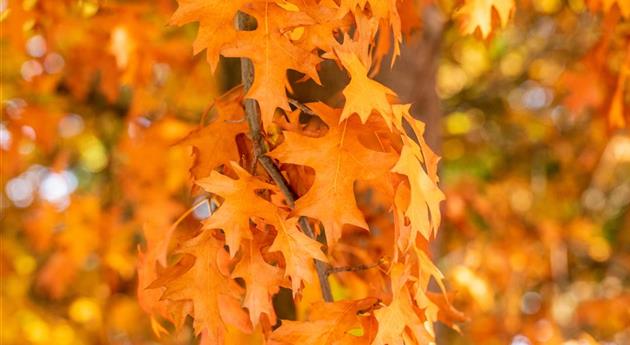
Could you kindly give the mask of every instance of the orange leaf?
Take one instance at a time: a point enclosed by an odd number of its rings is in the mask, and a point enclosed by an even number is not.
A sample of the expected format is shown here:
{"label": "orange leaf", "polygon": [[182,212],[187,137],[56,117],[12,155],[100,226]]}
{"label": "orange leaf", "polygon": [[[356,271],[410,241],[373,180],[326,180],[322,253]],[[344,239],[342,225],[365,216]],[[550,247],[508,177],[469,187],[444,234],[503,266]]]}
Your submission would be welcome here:
{"label": "orange leaf", "polygon": [[251,322],[254,326],[257,325],[262,314],[266,314],[271,324],[276,324],[276,317],[272,302],[272,296],[279,291],[282,281],[283,273],[281,269],[265,262],[261,253],[263,242],[259,240],[248,240],[244,242],[243,251],[243,256],[236,266],[231,277],[239,277],[244,279],[246,286],[246,293],[243,306],[248,308]]}
{"label": "orange leaf", "polygon": [[[358,315],[362,312],[369,312],[378,301],[374,297],[353,301],[342,301],[331,303],[318,302],[313,305],[308,321],[283,321],[281,326],[272,333],[269,345],[277,345],[301,344],[306,345],[356,345],[369,343],[369,320],[369,316],[365,317]],[[349,333],[353,330],[361,330],[364,336],[354,336]]]}
{"label": "orange leaf", "polygon": [[460,23],[461,29],[464,34],[473,34],[478,27],[482,36],[485,38],[490,34],[492,26],[492,14],[495,9],[500,21],[501,27],[505,27],[515,8],[514,0],[466,0],[463,6],[456,11],[455,16]]}
{"label": "orange leaf", "polygon": [[379,127],[373,122],[363,125],[351,119],[339,123],[340,110],[331,108],[321,103],[307,105],[320,116],[329,127],[328,133],[319,138],[307,137],[285,131],[285,142],[269,154],[282,162],[309,166],[315,170],[315,180],[308,192],[296,201],[295,214],[308,216],[319,220],[323,223],[326,233],[328,244],[331,245],[338,241],[344,224],[350,224],[368,229],[367,223],[357,206],[354,191],[354,181],[374,178],[386,174],[397,157],[393,152],[381,152],[368,149],[359,140],[359,135],[375,135]]}
{"label": "orange leaf", "polygon": [[222,344],[226,333],[226,323],[236,326],[243,331],[248,332],[252,330],[251,323],[246,312],[239,306],[244,291],[235,281],[227,276],[228,272],[229,256],[223,247],[223,243],[212,236],[211,231],[206,231],[186,243],[180,253],[184,255],[181,260],[192,261],[191,268],[183,274],[163,278],[153,283],[151,287],[162,286],[166,287],[162,298],[175,301],[192,300],[194,322],[193,324],[196,335],[206,331],[211,344]]}
{"label": "orange leaf", "polygon": [[309,16],[301,12],[288,11],[272,3],[265,2],[264,4],[253,4],[243,10],[256,18],[258,24],[257,29],[250,31],[240,31],[234,40],[222,50],[222,54],[227,57],[242,57],[249,58],[254,66],[254,80],[251,88],[245,97],[257,100],[260,107],[262,121],[266,129],[272,123],[274,113],[277,107],[290,111],[285,89],[289,85],[286,73],[290,69],[302,72],[312,79],[319,83],[316,66],[321,60],[318,56],[294,44],[285,33],[294,28],[314,23]]}
{"label": "orange leaf", "polygon": [[[378,330],[375,338],[372,344],[377,345],[399,345],[416,343],[427,344],[433,341],[432,327],[430,331],[425,328],[422,321],[416,313],[414,307],[411,297],[411,293],[406,285],[409,279],[409,273],[404,270],[404,264],[398,263],[392,266],[390,274],[391,276],[391,288],[393,296],[390,304],[382,308],[375,311],[374,314],[378,322]],[[410,338],[411,336],[415,337],[415,342]]]}
{"label": "orange leaf", "polygon": [[207,59],[213,71],[215,70],[219,60],[219,56],[222,48],[227,44],[234,41],[237,33],[234,24],[234,18],[237,12],[245,4],[251,2],[247,0],[236,0],[232,1],[218,0],[179,0],[179,6],[169,21],[171,25],[181,25],[197,21],[199,22],[199,30],[198,35],[193,44],[193,49],[195,54],[207,48]]}
{"label": "orange leaf", "polygon": [[266,219],[271,222],[275,221],[274,205],[256,194],[256,190],[275,190],[274,186],[263,182],[251,175],[236,163],[231,161],[230,165],[240,179],[234,180],[213,170],[209,177],[198,180],[197,184],[208,192],[218,195],[224,199],[219,209],[204,222],[204,229],[221,229],[225,232],[226,243],[233,258],[240,246],[241,238],[252,239],[250,227],[250,218],[256,217]]}
{"label": "orange leaf", "polygon": [[336,53],[344,66],[350,75],[350,82],[343,91],[346,101],[339,121],[343,121],[355,113],[360,117],[363,124],[367,121],[373,110],[377,111],[383,118],[390,128],[392,123],[392,107],[388,100],[388,96],[395,96],[394,91],[373,80],[368,77],[368,69],[363,64],[354,52],[348,51],[347,48],[343,49],[335,49]]}
{"label": "orange leaf", "polygon": [[326,263],[327,259],[321,249],[322,244],[310,238],[300,231],[297,224],[297,217],[278,221],[277,234],[275,239],[269,250],[270,252],[277,251],[281,252],[284,256],[286,265],[285,270],[285,276],[291,277],[293,295],[295,296],[299,290],[302,281],[313,282],[314,270],[313,259],[317,259]]}
{"label": "orange leaf", "polygon": [[230,161],[235,161],[240,158],[236,143],[236,135],[247,132],[247,125],[244,118],[244,111],[241,104],[243,95],[242,87],[238,87],[217,99],[213,107],[216,112],[216,117],[211,123],[204,127],[196,129],[191,132],[183,139],[179,143],[183,145],[192,145],[195,149],[195,160],[194,164],[191,168],[191,174],[196,179],[202,178],[208,176],[212,170],[223,164],[227,164]]}

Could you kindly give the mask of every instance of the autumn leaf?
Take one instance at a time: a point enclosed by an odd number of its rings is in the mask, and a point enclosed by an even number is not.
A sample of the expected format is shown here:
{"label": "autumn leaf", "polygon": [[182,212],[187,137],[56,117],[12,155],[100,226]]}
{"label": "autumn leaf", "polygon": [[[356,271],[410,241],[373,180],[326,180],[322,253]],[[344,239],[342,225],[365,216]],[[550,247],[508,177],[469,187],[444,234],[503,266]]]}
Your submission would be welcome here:
{"label": "autumn leaf", "polygon": [[410,127],[415,137],[413,139],[419,146],[422,164],[426,172],[435,184],[439,183],[438,170],[438,165],[440,158],[427,143],[424,138],[425,132],[425,125],[423,122],[412,117],[410,113],[411,104],[396,104],[392,106],[394,118],[394,124],[401,132],[406,130],[406,126]]}
{"label": "autumn leaf", "polygon": [[314,274],[314,269],[313,258],[324,262],[328,261],[321,249],[322,244],[306,236],[300,229],[297,224],[298,218],[294,218],[284,219],[279,219],[276,227],[278,232],[273,243],[269,249],[270,252],[277,251],[281,252],[285,261],[285,275],[291,278],[292,289],[294,297],[298,292],[303,281],[307,283],[313,282]]}
{"label": "autumn leaf", "polygon": [[340,13],[345,13],[349,11],[354,12],[355,16],[360,12],[369,6],[371,16],[378,22],[383,22],[387,24],[383,29],[392,31],[395,43],[394,55],[399,55],[399,46],[402,41],[401,22],[397,6],[398,2],[394,0],[342,0],[340,6]]}
{"label": "autumn leaf", "polygon": [[406,284],[410,277],[409,272],[405,271],[403,264],[397,263],[392,266],[390,274],[391,280],[392,301],[386,306],[375,311],[374,315],[378,323],[378,330],[372,344],[377,345],[400,345],[408,343],[429,343],[434,335],[424,327],[423,323],[414,310],[414,305],[410,295],[411,294]]}
{"label": "autumn leaf", "polygon": [[368,77],[368,70],[353,52],[345,51],[341,48],[336,50],[337,55],[348,72],[350,76],[350,82],[343,91],[346,101],[340,119],[341,122],[356,113],[360,117],[362,122],[365,123],[374,110],[382,116],[386,123],[391,129],[392,121],[392,107],[387,98],[396,95],[393,91]]}
{"label": "autumn leaf", "polygon": [[150,287],[154,288],[164,286],[165,288],[162,298],[175,301],[192,301],[193,324],[196,334],[207,332],[211,344],[222,344],[226,333],[226,324],[231,324],[246,332],[250,332],[252,328],[248,314],[240,307],[243,290],[233,279],[229,278],[229,256],[223,247],[223,243],[212,236],[211,231],[204,231],[202,234],[186,243],[180,251],[183,256],[181,260],[189,261],[184,265],[190,267],[185,273],[178,275],[164,275],[153,283]]}
{"label": "autumn leaf", "polygon": [[281,162],[309,166],[315,170],[315,179],[313,185],[306,194],[300,197],[296,202],[295,214],[304,215],[320,220],[324,226],[329,245],[339,241],[343,224],[349,224],[368,229],[363,216],[357,207],[354,192],[354,181],[372,179],[386,173],[393,164],[395,157],[394,152],[380,152],[366,148],[358,138],[362,135],[377,135],[378,126],[371,123],[364,125],[350,119],[339,123],[340,110],[331,108],[323,104],[308,104],[312,110],[320,116],[329,127],[328,131],[322,138],[311,138],[285,131],[285,141],[273,151],[269,155]]}
{"label": "autumn leaf", "polygon": [[221,229],[225,232],[226,244],[229,248],[231,257],[235,256],[239,248],[242,239],[252,239],[250,224],[250,218],[261,218],[274,221],[275,217],[273,204],[259,196],[255,191],[264,190],[275,190],[274,186],[263,182],[251,175],[236,163],[231,161],[230,166],[239,178],[234,180],[213,170],[209,177],[198,180],[197,184],[206,191],[220,196],[224,200],[220,207],[204,223],[204,229]]}
{"label": "autumn leaf", "polygon": [[[376,298],[367,298],[362,300],[350,301],[341,301],[333,303],[318,302],[311,307],[308,321],[293,321],[283,320],[282,325],[271,334],[270,345],[285,345],[294,344],[317,345],[356,345],[369,343],[371,334],[370,325],[371,315],[363,316],[359,314],[370,312],[377,302]],[[364,336],[356,335],[358,333]]]}
{"label": "autumn leaf", "polygon": [[[416,241],[416,236],[419,232],[425,239],[430,240],[431,234],[435,234],[441,221],[440,204],[445,197],[437,184],[439,180],[437,174],[439,158],[427,144],[424,139],[424,124],[409,115],[409,105],[394,105],[393,110],[396,127],[402,129],[408,125],[415,135],[415,141],[407,137],[402,138],[404,144],[398,161],[392,171],[406,176],[408,180],[398,186],[395,196],[395,205],[398,210],[402,211],[402,215],[410,220],[408,225],[402,220],[397,228],[399,233],[398,240],[399,247],[404,251]],[[425,169],[417,169],[420,164]]]}
{"label": "autumn leaf", "polygon": [[311,24],[313,20],[302,12],[287,11],[274,3],[266,3],[262,4],[252,4],[242,10],[254,17],[259,25],[254,31],[240,31],[232,42],[222,50],[222,54],[227,57],[244,57],[250,59],[254,66],[254,82],[245,97],[257,100],[260,107],[263,123],[266,128],[272,124],[275,110],[279,108],[290,110],[285,90],[288,85],[287,73],[289,69],[301,72],[318,83],[319,79],[316,67],[321,60],[317,55],[294,44],[285,33],[295,28]]}
{"label": "autumn leaf", "polygon": [[194,53],[196,54],[207,48],[207,59],[213,71],[216,69],[222,49],[226,45],[232,42],[236,39],[237,33],[234,24],[234,19],[238,11],[246,4],[252,2],[248,0],[225,1],[223,0],[178,0],[179,6],[169,21],[173,25],[182,25],[193,22],[199,22],[199,30],[198,35],[193,44]]}
{"label": "autumn leaf", "polygon": [[454,308],[450,301],[453,299],[454,294],[452,293],[447,294],[439,293],[429,291],[425,294],[428,298],[436,307],[439,310],[437,318],[442,322],[448,326],[454,329],[459,331],[458,323],[470,321],[468,317],[460,311]]}
{"label": "autumn leaf", "polygon": [[279,290],[282,283],[283,273],[281,269],[266,262],[263,257],[261,252],[262,248],[265,243],[259,239],[254,240],[245,240],[242,251],[243,255],[232,273],[232,278],[241,278],[245,281],[246,289],[246,294],[243,304],[249,311],[250,319],[253,325],[257,325],[262,314],[266,314],[270,323],[275,325],[276,321],[276,316],[272,302],[272,298]]}
{"label": "autumn leaf", "polygon": [[[139,250],[137,261],[137,277],[138,281],[137,296],[140,307],[146,312],[151,315],[158,315],[167,318],[169,317],[169,311],[167,305],[168,301],[160,301],[162,293],[161,289],[147,289],[158,277],[158,254],[160,249],[159,244],[152,244],[144,251]],[[161,328],[157,328],[158,335],[166,331]],[[145,233],[152,233],[150,232],[145,230]]]}
{"label": "autumn leaf", "polygon": [[[403,201],[399,204],[404,210],[407,204],[405,214],[410,221],[412,229],[414,233],[421,233],[426,239],[430,239],[431,235],[436,233],[441,220],[439,207],[440,203],[445,197],[443,193],[434,183],[423,169],[418,168],[422,159],[420,148],[415,142],[405,138],[407,145],[403,147],[400,158],[391,171],[407,176],[410,187],[400,187],[397,193],[403,193],[398,200]],[[412,235],[412,241],[416,236]]]}
{"label": "autumn leaf", "polygon": [[303,31],[302,35],[295,41],[307,51],[312,51],[315,49],[320,49],[325,52],[324,56],[333,52],[334,48],[340,45],[335,38],[335,34],[341,32],[343,28],[349,28],[352,22],[351,16],[341,15],[339,7],[334,1],[330,0],[316,2],[314,1],[306,1],[296,4],[296,9],[305,13],[315,21],[312,24],[302,27]]}
{"label": "autumn leaf", "polygon": [[90,255],[100,248],[99,232],[91,228],[96,224],[99,228],[104,219],[100,209],[99,198],[93,196],[75,197],[70,208],[63,215],[60,225],[64,231],[58,232],[53,240],[55,244],[50,258],[45,264],[39,274],[38,285],[53,298],[59,298],[63,297]]}
{"label": "autumn leaf", "polygon": [[[439,321],[460,332],[460,322],[469,322],[460,335],[444,332],[444,343],[597,342],[598,335],[624,343],[628,321],[627,256],[627,188],[630,54],[628,33],[630,1],[622,0],[552,1],[478,0],[243,0],[27,1],[0,1],[3,87],[0,151],[2,245],[0,250],[3,314],[18,316],[4,319],[2,341],[11,344],[127,342],[131,343],[419,345],[436,343],[434,328]],[[521,17],[507,33],[484,45],[468,35],[487,39],[507,25],[518,5]],[[441,215],[440,174],[448,178],[448,201]],[[432,251],[443,217],[446,223],[441,251]],[[391,71],[382,68],[386,60],[392,68],[401,54],[406,60]],[[206,59],[185,54],[191,44],[195,55],[205,50]],[[394,90],[417,105],[401,104]],[[438,147],[448,162],[439,170]],[[571,313],[554,314],[567,302]],[[446,276],[452,276],[453,290],[446,290]],[[410,45],[402,55],[403,36]]]}
{"label": "autumn leaf", "polygon": [[195,162],[190,170],[193,178],[198,179],[208,176],[216,168],[231,161],[238,161],[240,158],[236,142],[237,135],[247,132],[247,126],[245,122],[243,109],[241,103],[243,95],[242,87],[237,87],[228,92],[216,100],[212,107],[215,113],[214,117],[210,123],[204,127],[197,128],[186,135],[179,143],[181,145],[189,145],[194,147]]}
{"label": "autumn leaf", "polygon": [[[629,41],[624,63],[620,68],[618,79],[611,103],[608,115],[611,127],[616,128],[625,128],[627,121],[630,121],[630,106],[625,102],[624,97],[625,92],[627,89],[627,80],[630,73],[630,43]],[[628,10],[630,13],[630,5]]]}
{"label": "autumn leaf", "polygon": [[482,37],[486,38],[491,33],[493,11],[497,12],[501,27],[505,27],[515,8],[514,0],[465,0],[464,5],[457,10],[454,17],[459,21],[461,29],[464,34],[473,34],[477,28],[480,30]]}
{"label": "autumn leaf", "polygon": [[630,18],[630,2],[622,0],[604,0],[604,7],[608,10],[616,3],[622,14],[625,18]]}
{"label": "autumn leaf", "polygon": [[623,0],[588,0],[587,4],[593,9],[595,10],[600,8],[607,12],[609,12],[616,8],[620,11],[622,16],[626,18],[630,18],[630,2]]}

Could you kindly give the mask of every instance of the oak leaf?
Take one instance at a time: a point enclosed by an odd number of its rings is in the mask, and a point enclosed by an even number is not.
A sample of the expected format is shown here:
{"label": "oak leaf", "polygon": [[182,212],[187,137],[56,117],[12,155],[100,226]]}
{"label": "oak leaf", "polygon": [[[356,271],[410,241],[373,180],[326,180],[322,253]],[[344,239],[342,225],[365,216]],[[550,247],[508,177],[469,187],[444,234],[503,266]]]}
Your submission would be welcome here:
{"label": "oak leaf", "polygon": [[160,276],[150,287],[154,288],[164,286],[165,288],[162,298],[174,301],[192,301],[192,315],[194,319],[193,325],[196,334],[207,333],[210,344],[222,344],[226,333],[226,324],[234,325],[244,332],[250,332],[252,328],[248,315],[241,307],[241,302],[243,290],[233,279],[229,278],[229,257],[223,246],[223,242],[215,238],[210,231],[205,231],[186,243],[179,253],[183,255],[175,272],[168,272]]}
{"label": "oak leaf", "polygon": [[349,224],[368,229],[367,223],[357,206],[354,191],[354,181],[375,178],[386,173],[392,166],[396,158],[394,152],[380,152],[366,148],[360,141],[360,135],[374,135],[379,128],[378,123],[370,122],[365,125],[351,119],[339,123],[340,109],[333,109],[321,103],[315,103],[307,105],[329,126],[328,132],[320,138],[312,138],[285,131],[285,141],[269,154],[281,162],[309,166],[315,170],[314,183],[305,195],[301,196],[296,202],[294,213],[318,219],[323,223],[329,245],[339,241],[343,224]]}
{"label": "oak leaf", "polygon": [[305,49],[309,51],[316,49],[320,49],[325,52],[323,56],[333,52],[334,48],[340,46],[334,36],[343,30],[347,30],[352,23],[351,16],[339,15],[339,6],[332,0],[316,1],[310,0],[308,1],[301,1],[296,7],[301,11],[307,14],[314,20],[313,24],[303,27],[304,31],[297,41]]}
{"label": "oak leaf", "polygon": [[[317,302],[312,306],[308,321],[283,321],[281,326],[271,334],[270,345],[287,345],[292,344],[315,345],[356,345],[369,343],[371,335],[370,322],[371,316],[359,316],[361,312],[368,313],[377,303],[377,298],[367,298],[362,300],[350,301],[342,301],[331,303]],[[351,331],[361,330],[363,336],[352,335]]]}
{"label": "oak leaf", "polygon": [[251,0],[232,0],[228,1],[222,0],[178,0],[179,6],[170,19],[170,24],[175,25],[183,25],[189,23],[199,21],[199,27],[198,35],[193,44],[194,53],[196,54],[207,48],[207,59],[213,71],[216,69],[218,63],[221,50],[226,44],[233,42],[236,38],[237,33],[234,23],[234,19],[238,11],[246,4],[251,2]]}
{"label": "oak leaf", "polygon": [[444,194],[421,166],[423,158],[421,149],[417,143],[405,137],[403,140],[406,144],[403,148],[398,161],[391,171],[407,176],[408,180],[408,185],[402,185],[398,187],[396,198],[397,203],[396,206],[404,210],[405,216],[409,219],[412,232],[410,238],[412,242],[415,240],[415,234],[419,232],[424,238],[429,239],[431,235],[436,233],[441,221],[440,204],[445,198]]}
{"label": "oak leaf", "polygon": [[221,165],[240,159],[236,141],[237,135],[247,132],[247,125],[244,118],[244,111],[241,105],[243,94],[242,87],[237,87],[222,96],[215,101],[213,108],[216,114],[213,120],[207,125],[191,131],[186,137],[182,139],[179,143],[183,145],[189,145],[194,147],[195,161],[190,170],[194,180],[208,176],[213,170]]}
{"label": "oak leaf", "polygon": [[204,229],[221,229],[225,232],[226,243],[233,258],[240,246],[241,239],[253,239],[250,227],[250,219],[257,217],[273,222],[275,218],[275,206],[255,193],[259,190],[275,190],[274,186],[261,181],[247,172],[234,161],[230,165],[239,179],[232,179],[213,170],[208,178],[199,179],[196,183],[206,191],[217,195],[225,199],[221,205],[204,223]]}
{"label": "oak leaf", "polygon": [[455,16],[460,22],[461,29],[464,34],[473,34],[478,27],[482,36],[485,38],[490,34],[492,26],[492,18],[493,10],[497,12],[502,28],[506,25],[515,8],[514,0],[466,0],[463,6],[456,11]]}
{"label": "oak leaf", "polygon": [[378,22],[386,25],[381,26],[381,30],[391,30],[395,43],[393,60],[400,52],[400,45],[402,41],[401,20],[397,6],[398,0],[342,0],[340,6],[340,13],[344,14],[349,11],[353,12],[355,16],[361,13],[369,4],[369,10],[370,16]]}
{"label": "oak leaf", "polygon": [[258,239],[245,241],[242,250],[243,255],[232,273],[232,277],[236,278],[238,277],[244,279],[246,286],[246,294],[243,304],[249,311],[250,319],[253,325],[257,325],[262,314],[266,314],[271,324],[276,324],[276,317],[272,301],[272,297],[279,291],[283,276],[283,273],[281,269],[266,262],[263,257],[261,252],[264,242]]}
{"label": "oak leaf", "polygon": [[53,298],[63,297],[79,273],[89,256],[101,248],[100,237],[101,233],[99,227],[104,220],[99,199],[96,195],[73,196],[69,208],[65,211],[57,229],[64,230],[57,233],[53,240],[55,249],[39,273],[37,284],[47,292]]}
{"label": "oak leaf", "polygon": [[[616,128],[625,128],[627,123],[630,119],[630,108],[626,103],[624,96],[626,94],[627,86],[627,80],[630,75],[630,42],[629,40],[626,53],[625,61],[620,68],[618,79],[611,103],[608,115],[610,126]],[[630,5],[628,5],[628,11],[630,11]]]}
{"label": "oak leaf", "polygon": [[291,69],[303,73],[316,82],[320,83],[316,67],[321,61],[317,55],[294,44],[286,34],[293,29],[314,23],[313,19],[302,12],[288,11],[273,3],[259,4],[254,3],[242,10],[253,16],[259,25],[252,31],[239,31],[233,41],[222,50],[222,54],[227,57],[249,58],[254,66],[254,79],[251,87],[245,97],[257,100],[260,108],[261,116],[265,128],[272,124],[275,110],[281,108],[290,111],[285,89],[289,84],[287,77],[287,70]]}
{"label": "oak leaf", "polygon": [[277,224],[277,234],[272,245],[269,249],[269,252],[278,251],[283,254],[285,261],[285,276],[291,277],[293,295],[295,296],[299,290],[302,281],[309,282],[313,282],[314,272],[314,266],[313,259],[315,259],[326,262],[327,258],[321,250],[322,244],[310,238],[301,232],[297,224],[298,218],[293,217],[285,220],[280,219]]}
{"label": "oak leaf", "polygon": [[410,274],[405,269],[403,263],[397,263],[392,265],[390,274],[391,278],[391,283],[392,299],[389,305],[375,311],[374,314],[378,323],[378,330],[372,345],[392,345],[415,344],[415,343],[426,344],[432,342],[433,335],[424,326],[422,321],[415,311],[414,306],[407,283],[410,278]]}
{"label": "oak leaf", "polygon": [[406,125],[413,131],[415,142],[419,145],[422,162],[427,173],[431,179],[436,185],[439,181],[438,172],[438,165],[440,158],[429,146],[424,138],[425,124],[421,121],[414,118],[410,113],[411,104],[394,104],[392,107],[396,126],[400,132],[405,132],[407,129]]}
{"label": "oak leaf", "polygon": [[[409,113],[410,105],[393,104],[394,124],[401,131],[405,131],[405,128],[410,128],[415,136],[414,141],[406,137],[402,137],[403,145],[401,155],[393,171],[407,176],[408,180],[398,185],[395,194],[395,215],[398,248],[405,252],[416,242],[417,234],[421,233],[425,239],[429,239],[430,235],[436,231],[441,220],[439,206],[440,202],[445,198],[437,185],[439,181],[437,172],[439,157],[427,144],[424,138],[425,124],[413,118]],[[405,219],[410,219],[407,223]]]}
{"label": "oak leaf", "polygon": [[368,78],[368,69],[354,52],[345,49],[336,49],[337,55],[350,76],[350,81],[343,91],[346,101],[340,119],[341,122],[356,113],[360,117],[363,123],[366,122],[374,110],[380,114],[391,129],[392,122],[392,107],[388,99],[391,96],[395,96],[395,92],[376,81]]}
{"label": "oak leaf", "polygon": [[630,3],[626,0],[588,0],[587,4],[588,4],[591,10],[596,10],[600,8],[607,12],[611,11],[616,6],[619,10],[622,16],[626,18],[630,18]]}

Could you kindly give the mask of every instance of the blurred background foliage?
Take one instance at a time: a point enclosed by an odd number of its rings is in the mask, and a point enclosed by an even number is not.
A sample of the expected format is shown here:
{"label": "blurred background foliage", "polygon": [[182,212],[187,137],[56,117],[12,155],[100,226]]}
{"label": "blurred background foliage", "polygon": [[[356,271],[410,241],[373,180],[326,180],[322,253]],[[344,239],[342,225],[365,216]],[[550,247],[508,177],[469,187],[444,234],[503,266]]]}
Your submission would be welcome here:
{"label": "blurred background foliage", "polygon": [[[190,56],[195,25],[176,28],[166,25],[176,1],[0,0],[2,117],[0,124],[0,188],[2,309],[1,340],[2,344],[186,344],[193,341],[190,331],[158,339],[136,298],[138,247],[144,244],[143,228],[168,228],[203,197],[191,193],[187,167],[191,165],[190,149],[178,141],[205,118],[215,97],[236,83],[238,63],[223,59],[216,75],[212,75],[202,55]],[[446,215],[434,256],[447,277],[457,305],[470,319],[460,326],[461,334],[445,329],[439,335],[442,344],[630,344],[630,136],[627,130],[610,128],[608,96],[617,84],[615,73],[624,63],[630,23],[611,19],[616,13],[589,12],[583,0],[522,0],[510,25],[485,39],[462,35],[448,19],[456,1],[438,1],[440,30],[435,76],[425,78],[439,98],[439,119],[427,119],[429,133],[443,133],[431,142],[442,153],[441,176],[447,199],[443,208]],[[322,90],[304,85],[295,91],[304,99]],[[207,218],[208,208],[197,207],[189,218]],[[388,69],[383,67],[382,78],[387,79]]]}
{"label": "blurred background foliage", "polygon": [[[447,219],[442,232],[441,264],[458,296],[459,304],[471,319],[463,328],[464,339],[456,334],[447,343],[508,344],[556,344],[571,339],[616,344],[630,344],[630,231],[630,137],[627,130],[610,130],[607,108],[600,99],[617,79],[607,77],[605,70],[619,68],[626,54],[623,45],[628,36],[628,23],[607,26],[608,17],[589,14],[581,1],[538,0],[531,2],[529,10],[518,9],[513,24],[486,42],[470,37],[462,37],[452,28],[445,32],[437,83],[438,93],[443,102],[442,182],[447,194],[445,209]],[[611,45],[622,44],[622,49],[607,51],[605,60],[595,71],[590,57],[607,34],[611,36]]]}

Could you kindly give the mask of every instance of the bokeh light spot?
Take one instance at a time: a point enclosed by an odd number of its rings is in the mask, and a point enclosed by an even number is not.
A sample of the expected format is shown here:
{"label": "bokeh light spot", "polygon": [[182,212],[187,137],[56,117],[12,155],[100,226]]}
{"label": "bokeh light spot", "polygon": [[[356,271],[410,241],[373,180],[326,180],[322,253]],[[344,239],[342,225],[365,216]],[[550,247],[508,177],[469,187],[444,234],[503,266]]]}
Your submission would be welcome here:
{"label": "bokeh light spot", "polygon": [[61,55],[57,53],[49,53],[44,60],[44,68],[46,72],[47,73],[52,74],[60,72],[64,67],[65,65],[65,61]]}
{"label": "bokeh light spot", "polygon": [[539,293],[531,291],[524,293],[521,299],[521,310],[524,314],[531,315],[536,314],[540,310],[542,302],[542,298]]}
{"label": "bokeh light spot", "polygon": [[449,98],[462,90],[468,81],[468,77],[465,71],[460,67],[454,64],[443,64],[438,68],[437,79],[437,90],[439,95],[443,98]]}
{"label": "bokeh light spot", "polygon": [[91,17],[97,13],[99,9],[99,6],[97,1],[93,0],[85,0],[79,2],[80,9],[83,16],[83,17],[87,18]]}
{"label": "bokeh light spot", "polygon": [[589,246],[588,253],[591,258],[596,261],[602,262],[607,260],[610,256],[611,250],[610,246],[606,240],[602,237],[597,236],[591,239]]}
{"label": "bokeh light spot", "polygon": [[65,138],[73,137],[79,134],[83,131],[84,127],[84,123],[83,119],[80,115],[74,114],[68,114],[62,118],[58,125],[58,131],[60,135]]}
{"label": "bokeh light spot", "polygon": [[500,70],[503,75],[507,77],[515,77],[522,73],[523,69],[524,61],[523,55],[518,52],[508,52],[503,58],[500,63]]}
{"label": "bokeh light spot", "polygon": [[0,124],[0,148],[6,151],[8,151],[11,145],[12,141],[12,135],[11,133],[4,124]]}
{"label": "bokeh light spot", "polygon": [[50,330],[48,324],[47,324],[35,315],[31,315],[31,316],[24,319],[23,326],[23,330],[26,339],[32,343],[39,344],[43,344],[49,342]]}
{"label": "bokeh light spot", "polygon": [[84,297],[80,297],[75,300],[70,306],[69,311],[70,318],[75,321],[81,323],[85,323],[96,320],[99,316],[100,312],[99,306],[94,299]]}
{"label": "bokeh light spot", "polygon": [[41,75],[43,72],[43,68],[41,64],[36,60],[29,60],[25,62],[24,62],[21,67],[21,74],[23,79],[27,81],[31,81],[34,77]]}
{"label": "bokeh light spot", "polygon": [[536,339],[541,342],[544,343],[548,342],[553,337],[554,333],[554,329],[551,322],[546,319],[541,319],[543,320],[539,320],[536,324]]}
{"label": "bokeh light spot", "polygon": [[94,173],[98,172],[105,168],[108,162],[107,153],[103,145],[99,139],[93,136],[86,136],[81,142],[81,146],[80,161],[82,166],[88,171]]}
{"label": "bokeh light spot", "polygon": [[31,273],[35,270],[37,264],[35,259],[31,256],[27,255],[19,255],[13,260],[13,265],[17,273],[21,275],[27,275]]}
{"label": "bokeh light spot", "polygon": [[20,177],[16,177],[8,181],[5,187],[5,192],[14,205],[21,208],[28,207],[32,203],[33,199],[33,187],[30,182],[26,179]]}
{"label": "bokeh light spot", "polygon": [[469,115],[465,113],[461,112],[455,112],[446,117],[446,129],[449,134],[456,135],[466,134],[471,130],[472,126],[472,122]]}
{"label": "bokeh light spot", "polygon": [[530,345],[532,344],[528,337],[527,337],[523,335],[516,335],[512,340],[510,344],[513,345]]}
{"label": "bokeh light spot", "polygon": [[26,49],[28,54],[32,57],[38,58],[44,56],[45,52],[46,54],[47,46],[46,41],[42,35],[35,35],[28,39],[26,43]]}
{"label": "bokeh light spot", "polygon": [[[199,205],[195,208],[193,212],[193,216],[197,219],[201,220],[205,219],[209,217],[211,213],[210,207],[210,203],[209,202],[205,202],[205,203]],[[199,196],[195,201],[194,205],[196,205],[201,202],[206,198],[202,196]]]}
{"label": "bokeh light spot", "polygon": [[510,196],[510,204],[515,211],[522,213],[528,211],[531,207],[533,199],[533,195],[530,189],[522,187],[516,187],[512,192]]}
{"label": "bokeh light spot", "polygon": [[67,198],[71,191],[67,181],[62,174],[56,173],[48,173],[44,178],[42,182],[39,187],[39,194],[41,198],[47,201],[55,203],[61,201],[65,198]]}
{"label": "bokeh light spot", "polygon": [[54,344],[63,345],[73,344],[75,339],[75,334],[73,329],[67,324],[64,323],[54,326],[53,331],[52,329],[51,339]]}

